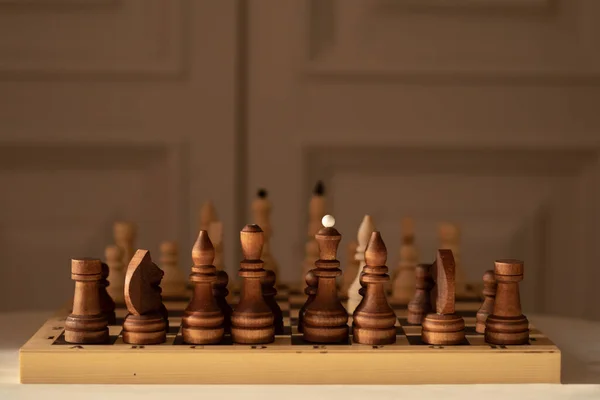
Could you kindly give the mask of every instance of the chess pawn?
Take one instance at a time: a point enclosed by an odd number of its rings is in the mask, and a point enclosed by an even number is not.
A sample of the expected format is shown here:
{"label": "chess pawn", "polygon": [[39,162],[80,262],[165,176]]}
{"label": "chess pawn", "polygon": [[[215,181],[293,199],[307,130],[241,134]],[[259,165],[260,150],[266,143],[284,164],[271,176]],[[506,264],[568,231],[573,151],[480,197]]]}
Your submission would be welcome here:
{"label": "chess pawn", "polygon": [[434,345],[456,345],[465,341],[465,324],[463,318],[459,316],[455,313],[455,281],[454,283],[455,265],[451,249],[440,249],[436,258],[435,271],[435,275],[436,295],[435,293],[436,312],[427,314],[422,323],[422,332],[421,337],[424,343]]}
{"label": "chess pawn", "polygon": [[170,299],[186,297],[187,293],[186,294],[187,285],[185,277],[182,270],[178,267],[178,247],[176,242],[172,241],[166,241],[161,243],[160,247],[161,259],[161,268],[164,272],[164,276],[161,285],[163,298]]}
{"label": "chess pawn", "polygon": [[229,294],[227,287],[229,280],[227,272],[223,270],[218,270],[216,274],[216,280],[213,284],[213,293],[216,302],[220,309],[223,314],[224,320],[223,326],[226,334],[231,332],[231,315],[233,311],[232,307],[228,303],[226,299]]}
{"label": "chess pawn", "polygon": [[113,325],[116,324],[115,303],[108,293],[107,288],[110,284],[107,278],[109,275],[109,268],[107,264],[101,262],[102,270],[102,278],[99,282],[100,298],[102,312],[106,315],[109,325]]}
{"label": "chess pawn", "polygon": [[224,333],[224,316],[213,295],[213,283],[217,280],[216,269],[212,264],[216,253],[206,230],[201,230],[192,250],[193,263],[190,280],[194,285],[194,290],[192,298],[184,313],[182,321],[182,333],[184,342],[194,344],[217,344],[222,340]]}
{"label": "chess pawn", "polygon": [[270,270],[266,270],[266,276],[262,279],[261,283],[263,295],[263,298],[272,311],[274,316],[274,326],[276,335],[284,335],[284,328],[282,311],[275,299],[275,297],[277,294],[277,289],[275,288],[276,278],[275,273]]}
{"label": "chess pawn", "polygon": [[434,284],[430,271],[431,266],[428,264],[420,264],[415,268],[416,288],[415,295],[408,305],[408,315],[407,319],[410,324],[421,324],[424,317],[432,311],[431,296],[431,289],[433,288]]}
{"label": "chess pawn", "polygon": [[524,265],[522,261],[516,260],[496,260],[494,269],[497,286],[495,301],[492,314],[486,319],[485,340],[487,343],[499,345],[520,345],[529,343],[529,323],[527,318],[522,314],[520,301],[520,297],[518,283],[523,280]]}
{"label": "chess pawn", "polygon": [[314,267],[314,262],[318,259],[319,251],[318,244],[313,236],[312,240],[308,240],[305,245],[305,258],[303,264],[303,276],[305,277]]}
{"label": "chess pawn", "polygon": [[303,324],[303,334],[306,341],[318,343],[334,343],[348,340],[348,314],[337,296],[336,283],[335,278],[341,274],[340,264],[336,257],[337,249],[342,236],[334,227],[335,221],[332,216],[326,215],[322,221],[324,226],[315,236],[320,248],[320,258],[315,263],[316,268],[312,271],[318,280],[317,294],[314,300],[306,308]]}
{"label": "chess pawn", "polygon": [[123,251],[118,245],[108,245],[105,250],[105,259],[109,270],[107,292],[116,304],[124,304],[124,293],[125,271],[125,267],[123,263]]}
{"label": "chess pawn", "polygon": [[240,233],[241,242],[244,259],[241,263],[239,274],[243,279],[243,283],[240,301],[234,309],[231,318],[231,331],[233,342],[243,344],[259,344],[270,343],[274,341],[274,314],[264,300],[262,292],[261,281],[266,275],[261,258],[264,237],[262,229],[257,225],[246,225]]}
{"label": "chess pawn", "polygon": [[418,262],[418,257],[416,249],[413,244],[403,244],[400,250],[400,260],[397,273],[393,282],[392,292],[392,296],[395,303],[406,304],[414,297],[416,286],[415,287],[416,275],[416,266]]}
{"label": "chess pawn", "polygon": [[66,342],[73,343],[92,344],[107,343],[109,338],[108,323],[106,316],[102,311],[101,306],[99,282],[102,278],[102,265],[100,260],[94,259],[82,258],[82,259],[71,259],[71,276],[75,283],[75,287],[72,313],[66,318],[64,336]]}
{"label": "chess pawn", "polygon": [[308,296],[306,301],[300,310],[298,316],[298,332],[303,333],[303,325],[304,317],[306,309],[314,300],[317,292],[318,280],[316,276],[312,270],[306,274],[305,280],[307,285],[304,291],[304,293]]}
{"label": "chess pawn", "polygon": [[125,302],[129,313],[125,318],[123,325],[122,336],[124,343],[139,345],[147,345],[165,343],[168,326],[165,316],[166,310],[162,302],[160,283],[164,273],[157,265],[152,262],[149,250],[137,250],[128,266],[125,283]]}
{"label": "chess pawn", "polygon": [[113,229],[115,244],[121,248],[123,252],[122,265],[127,266],[130,262],[135,252],[134,248],[137,232],[135,224],[129,222],[125,222],[121,221],[119,222],[115,222]]}
{"label": "chess pawn", "polygon": [[343,274],[341,278],[341,283],[339,293],[341,298],[347,298],[350,286],[355,278],[359,274],[360,262],[355,257],[357,251],[358,243],[356,240],[352,240],[347,247],[347,262],[344,268]]}
{"label": "chess pawn", "polygon": [[488,317],[493,311],[497,285],[494,272],[493,270],[488,270],[483,274],[484,290],[483,288],[484,301],[482,305],[478,311],[476,315],[476,332],[479,333],[484,334],[485,332],[486,321]]}
{"label": "chess pawn", "polygon": [[372,233],[368,246],[365,252],[365,265],[361,279],[365,286],[364,296],[353,315],[353,340],[358,343],[373,345],[383,345],[395,343],[396,339],[396,331],[395,326],[397,318],[393,310],[389,305],[385,295],[384,284],[389,281],[388,269],[385,265],[387,257],[387,250],[379,232]]}
{"label": "chess pawn", "polygon": [[199,230],[206,230],[210,232],[209,229],[211,223],[217,220],[216,210],[213,204],[210,200],[205,201],[200,208],[199,219]]}

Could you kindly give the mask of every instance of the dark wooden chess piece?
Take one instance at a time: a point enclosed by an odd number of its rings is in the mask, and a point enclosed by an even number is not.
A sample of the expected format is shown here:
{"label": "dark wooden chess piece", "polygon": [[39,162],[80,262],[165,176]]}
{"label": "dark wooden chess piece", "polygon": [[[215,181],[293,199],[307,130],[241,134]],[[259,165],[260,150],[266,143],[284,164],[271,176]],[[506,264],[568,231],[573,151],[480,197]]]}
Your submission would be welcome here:
{"label": "dark wooden chess piece", "polygon": [[495,275],[493,270],[489,270],[484,273],[483,277],[484,287],[483,291],[484,299],[483,303],[476,315],[476,332],[483,334],[485,333],[486,321],[489,315],[493,312],[497,286]]}
{"label": "dark wooden chess piece", "polygon": [[303,333],[303,324],[305,311],[307,306],[313,302],[316,296],[318,283],[318,280],[312,269],[306,274],[305,281],[307,286],[303,292],[308,296],[306,301],[302,307],[299,311],[298,318],[298,332]]}
{"label": "dark wooden chess piece", "polygon": [[318,280],[317,294],[313,302],[306,307],[303,324],[303,336],[306,341],[317,343],[333,343],[346,341],[348,337],[348,314],[338,298],[335,279],[341,275],[340,264],[336,257],[337,249],[342,236],[333,226],[335,222],[333,216],[327,215],[323,219],[324,228],[320,229],[315,237],[319,245],[320,258],[315,263],[316,268],[312,271]]}
{"label": "dark wooden chess piece", "polygon": [[102,305],[100,297],[100,282],[102,279],[102,264],[100,260],[96,259],[82,258],[82,259],[71,259],[71,277],[75,282],[75,287],[72,313],[66,318],[64,336],[66,342],[84,344],[96,344],[108,342],[109,336],[107,315],[102,311]]}
{"label": "dark wooden chess piece", "polygon": [[160,283],[164,273],[152,260],[148,250],[137,250],[127,268],[125,283],[125,302],[129,313],[124,320],[122,335],[125,343],[140,345],[159,344],[166,341],[167,323],[164,316],[166,309],[162,302]]}
{"label": "dark wooden chess piece", "polygon": [[527,318],[522,314],[520,300],[519,288],[518,283],[523,280],[524,262],[517,260],[497,260],[495,263],[495,276],[497,283],[497,288],[493,312],[486,320],[485,341],[491,344],[502,345],[520,345],[529,343],[529,323]]}
{"label": "dark wooden chess piece", "polygon": [[275,298],[277,294],[277,290],[275,286],[276,280],[276,276],[274,271],[270,270],[266,270],[266,276],[262,279],[261,283],[262,287],[263,298],[272,311],[274,316],[274,326],[276,335],[284,335],[284,328],[282,311]]}
{"label": "dark wooden chess piece", "polygon": [[227,302],[226,298],[229,294],[227,287],[229,280],[227,272],[223,270],[219,270],[216,274],[216,280],[213,284],[213,294],[217,303],[223,314],[224,320],[223,324],[225,333],[231,333],[231,315],[233,311],[232,307]]}
{"label": "dark wooden chess piece", "polygon": [[116,307],[115,303],[109,294],[107,288],[110,284],[108,280],[109,273],[109,269],[108,264],[102,263],[102,278],[99,282],[101,308],[103,313],[107,316],[108,324],[111,325],[115,325],[116,321],[115,308]]}
{"label": "dark wooden chess piece", "polygon": [[431,294],[431,290],[434,286],[434,282],[431,273],[431,264],[418,264],[415,270],[416,284],[416,290],[413,298],[408,305],[408,315],[407,319],[410,324],[421,324],[426,315],[432,311]]}
{"label": "dark wooden chess piece", "polygon": [[183,342],[192,344],[216,344],[222,340],[224,333],[224,316],[213,295],[213,284],[216,280],[216,268],[213,264],[215,254],[215,250],[206,230],[201,230],[192,250],[193,265],[191,271],[190,280],[194,285],[194,290],[191,301],[185,310],[182,320],[182,330]]}
{"label": "dark wooden chess piece", "polygon": [[379,232],[375,231],[371,235],[369,243],[365,251],[365,264],[361,278],[364,285],[364,296],[354,312],[353,317],[353,340],[359,344],[381,345],[396,343],[396,328],[397,316],[389,305],[384,290],[384,284],[389,281],[388,268],[385,264],[387,259],[387,250]]}
{"label": "dark wooden chess piece", "polygon": [[422,323],[422,332],[421,337],[424,342],[433,345],[455,345],[465,341],[465,324],[463,318],[459,316],[455,313],[455,261],[451,250],[447,249],[439,249],[434,268],[435,290],[434,297],[436,313],[431,313],[427,314]]}
{"label": "dark wooden chess piece", "polygon": [[239,274],[243,279],[243,283],[240,301],[234,309],[231,318],[231,331],[233,342],[243,344],[262,344],[274,342],[274,314],[264,300],[262,292],[261,281],[267,274],[263,266],[263,262],[260,258],[264,241],[263,230],[257,225],[246,225],[240,233],[241,243],[244,259],[241,263]]}

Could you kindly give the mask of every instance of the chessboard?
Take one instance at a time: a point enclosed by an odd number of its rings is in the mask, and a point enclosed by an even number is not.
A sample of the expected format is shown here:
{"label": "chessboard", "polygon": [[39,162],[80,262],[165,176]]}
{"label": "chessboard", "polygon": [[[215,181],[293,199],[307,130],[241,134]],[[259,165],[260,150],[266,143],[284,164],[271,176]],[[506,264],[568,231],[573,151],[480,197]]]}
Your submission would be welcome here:
{"label": "chessboard", "polygon": [[[115,326],[109,326],[110,338],[109,344],[95,345],[75,345],[64,341],[64,322],[70,311],[70,305],[62,309],[46,322],[20,350],[20,379],[22,383],[126,384],[464,384],[499,383],[560,383],[561,353],[555,344],[539,330],[531,325],[529,344],[516,346],[498,346],[485,343],[483,335],[475,333],[475,317],[481,302],[478,298],[456,299],[456,313],[464,318],[466,325],[466,341],[457,346],[430,346],[421,341],[421,326],[408,324],[406,306],[391,303],[397,314],[397,340],[395,344],[374,346],[352,343],[352,337],[345,343],[321,345],[305,342],[297,329],[298,313],[306,298],[301,290],[280,285],[276,298],[283,312],[285,329],[284,334],[276,336],[274,343],[262,345],[233,344],[228,334],[219,345],[191,345],[183,342],[180,324],[188,299],[165,299],[164,303],[169,311],[169,330],[166,343],[158,345],[130,345],[123,342],[121,334],[123,320],[127,312],[125,305],[117,305]],[[235,304],[239,294],[233,293],[229,303]]]}

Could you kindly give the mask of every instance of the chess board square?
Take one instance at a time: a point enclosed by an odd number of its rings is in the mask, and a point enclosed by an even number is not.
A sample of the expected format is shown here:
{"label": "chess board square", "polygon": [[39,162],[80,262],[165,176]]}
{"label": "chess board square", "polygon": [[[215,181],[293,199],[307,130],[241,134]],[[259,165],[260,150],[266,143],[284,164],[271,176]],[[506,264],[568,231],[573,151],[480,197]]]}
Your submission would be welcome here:
{"label": "chess board square", "polygon": [[346,346],[351,345],[351,340],[350,336],[346,341],[336,343],[318,344],[305,341],[302,334],[293,334],[292,337],[291,344],[295,346],[304,346],[311,347],[314,349],[325,349],[329,346]]}
{"label": "chess board square", "polygon": [[225,334],[221,342],[217,344],[213,344],[197,345],[186,343],[183,340],[183,336],[179,333],[174,339],[173,344],[172,342],[173,345],[182,346],[188,346],[197,348],[206,347],[215,347],[222,346],[233,345],[233,343],[231,335],[227,334]]}
{"label": "chess board square", "polygon": [[403,329],[404,334],[408,336],[419,336],[421,335],[421,331],[422,329],[420,325],[408,326],[403,325],[402,327]]}
{"label": "chess board square", "polygon": [[446,347],[462,346],[466,346],[470,345],[469,341],[466,339],[461,343],[457,345],[448,346],[444,345],[440,346],[434,345],[430,345],[422,341],[421,337],[420,335],[416,336],[413,336],[407,335],[408,342],[412,345],[424,346],[428,346],[433,349],[442,349]]}

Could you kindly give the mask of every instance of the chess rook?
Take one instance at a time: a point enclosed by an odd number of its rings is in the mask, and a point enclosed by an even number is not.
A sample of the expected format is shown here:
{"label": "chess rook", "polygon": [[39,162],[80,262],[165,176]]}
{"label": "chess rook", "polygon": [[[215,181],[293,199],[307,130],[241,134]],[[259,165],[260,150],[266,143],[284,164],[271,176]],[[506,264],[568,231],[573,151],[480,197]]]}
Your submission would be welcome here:
{"label": "chess rook", "polygon": [[162,300],[160,285],[164,272],[152,261],[149,250],[137,250],[127,268],[125,284],[125,302],[129,313],[125,318],[123,325],[122,335],[124,343],[139,345],[159,344],[165,342],[168,325],[167,313]]}
{"label": "chess rook", "polygon": [[307,285],[304,291],[304,293],[308,296],[306,301],[302,307],[299,311],[298,318],[298,332],[303,333],[303,326],[304,316],[306,309],[314,300],[317,292],[318,280],[312,269],[306,275],[305,280]]}
{"label": "chess rook", "polygon": [[437,255],[435,269],[435,292],[436,313],[428,313],[422,323],[422,340],[426,343],[433,345],[456,345],[465,341],[465,323],[462,317],[458,316],[455,312],[455,265],[452,251],[447,249],[439,249]]}
{"label": "chess rook", "polygon": [[483,277],[484,289],[483,288],[484,301],[481,307],[478,311],[476,315],[476,332],[479,333],[484,334],[485,332],[486,321],[489,315],[493,312],[494,304],[494,300],[496,295],[497,285],[494,272],[493,270],[489,270],[484,273]]}
{"label": "chess rook", "polygon": [[529,343],[529,323],[527,318],[522,314],[520,301],[520,297],[518,283],[523,280],[524,266],[523,262],[518,260],[497,260],[495,263],[495,276],[497,283],[497,290],[492,314],[486,319],[485,339],[487,343],[499,345],[520,345]]}
{"label": "chess rook", "polygon": [[431,296],[431,291],[434,286],[433,278],[431,276],[431,265],[427,264],[420,264],[415,268],[416,286],[415,295],[408,305],[408,315],[407,319],[410,324],[422,324],[424,317],[432,311]]}
{"label": "chess rook", "polygon": [[184,342],[192,344],[216,344],[222,340],[224,333],[224,316],[216,301],[213,291],[213,284],[217,279],[216,268],[213,264],[215,251],[207,231],[201,230],[192,250],[193,265],[191,270],[190,279],[194,286],[193,296],[188,306],[185,310],[182,322],[182,333]]}
{"label": "chess rook", "polygon": [[217,303],[223,314],[224,320],[223,326],[226,334],[231,332],[231,317],[233,310],[231,306],[228,303],[226,299],[229,293],[227,287],[229,280],[227,272],[222,270],[218,270],[216,274],[216,280],[213,284],[213,294]]}
{"label": "chess rook", "polygon": [[275,273],[270,270],[266,270],[266,274],[261,283],[262,288],[263,298],[273,313],[274,317],[274,327],[276,335],[282,335],[284,332],[283,316],[282,311],[275,298],[277,294],[277,289],[275,288],[276,278]]}
{"label": "chess rook", "polygon": [[100,281],[102,278],[102,265],[100,260],[96,259],[83,258],[81,259],[72,259],[71,264],[71,268],[72,278],[75,282],[75,287],[72,313],[66,318],[65,325],[65,341],[70,343],[89,344],[103,343],[107,342],[109,337],[108,328],[108,321],[106,315],[102,312],[100,296]]}
{"label": "chess rook", "polygon": [[246,225],[240,233],[241,243],[244,259],[241,263],[239,274],[243,279],[243,283],[240,301],[234,309],[231,318],[231,333],[234,342],[242,344],[262,344],[274,342],[274,314],[263,298],[261,280],[267,275],[263,266],[263,262],[260,258],[263,250],[264,238],[262,229],[257,225]]}
{"label": "chess rook", "polygon": [[303,334],[306,341],[317,343],[332,343],[346,341],[348,337],[348,315],[346,310],[342,305],[337,295],[336,283],[335,278],[341,274],[340,263],[336,258],[337,250],[341,237],[340,233],[333,227],[335,221],[332,216],[326,215],[323,219],[324,228],[320,229],[315,237],[319,245],[320,257],[315,263],[316,268],[312,271],[318,280],[317,294],[313,302],[307,305],[303,323]]}
{"label": "chess rook", "polygon": [[187,283],[183,272],[179,267],[178,247],[176,242],[172,241],[165,241],[160,244],[160,256],[161,268],[164,272],[164,276],[161,283],[162,293],[163,298],[170,299],[185,298],[187,295],[186,291],[187,287]]}
{"label": "chess rook", "polygon": [[365,264],[361,280],[365,286],[364,296],[353,314],[353,340],[358,343],[373,345],[382,345],[396,343],[396,332],[395,325],[397,321],[396,315],[388,303],[385,295],[384,284],[390,280],[388,269],[385,265],[387,258],[387,250],[379,232],[375,231],[371,234],[371,238],[365,252]]}

